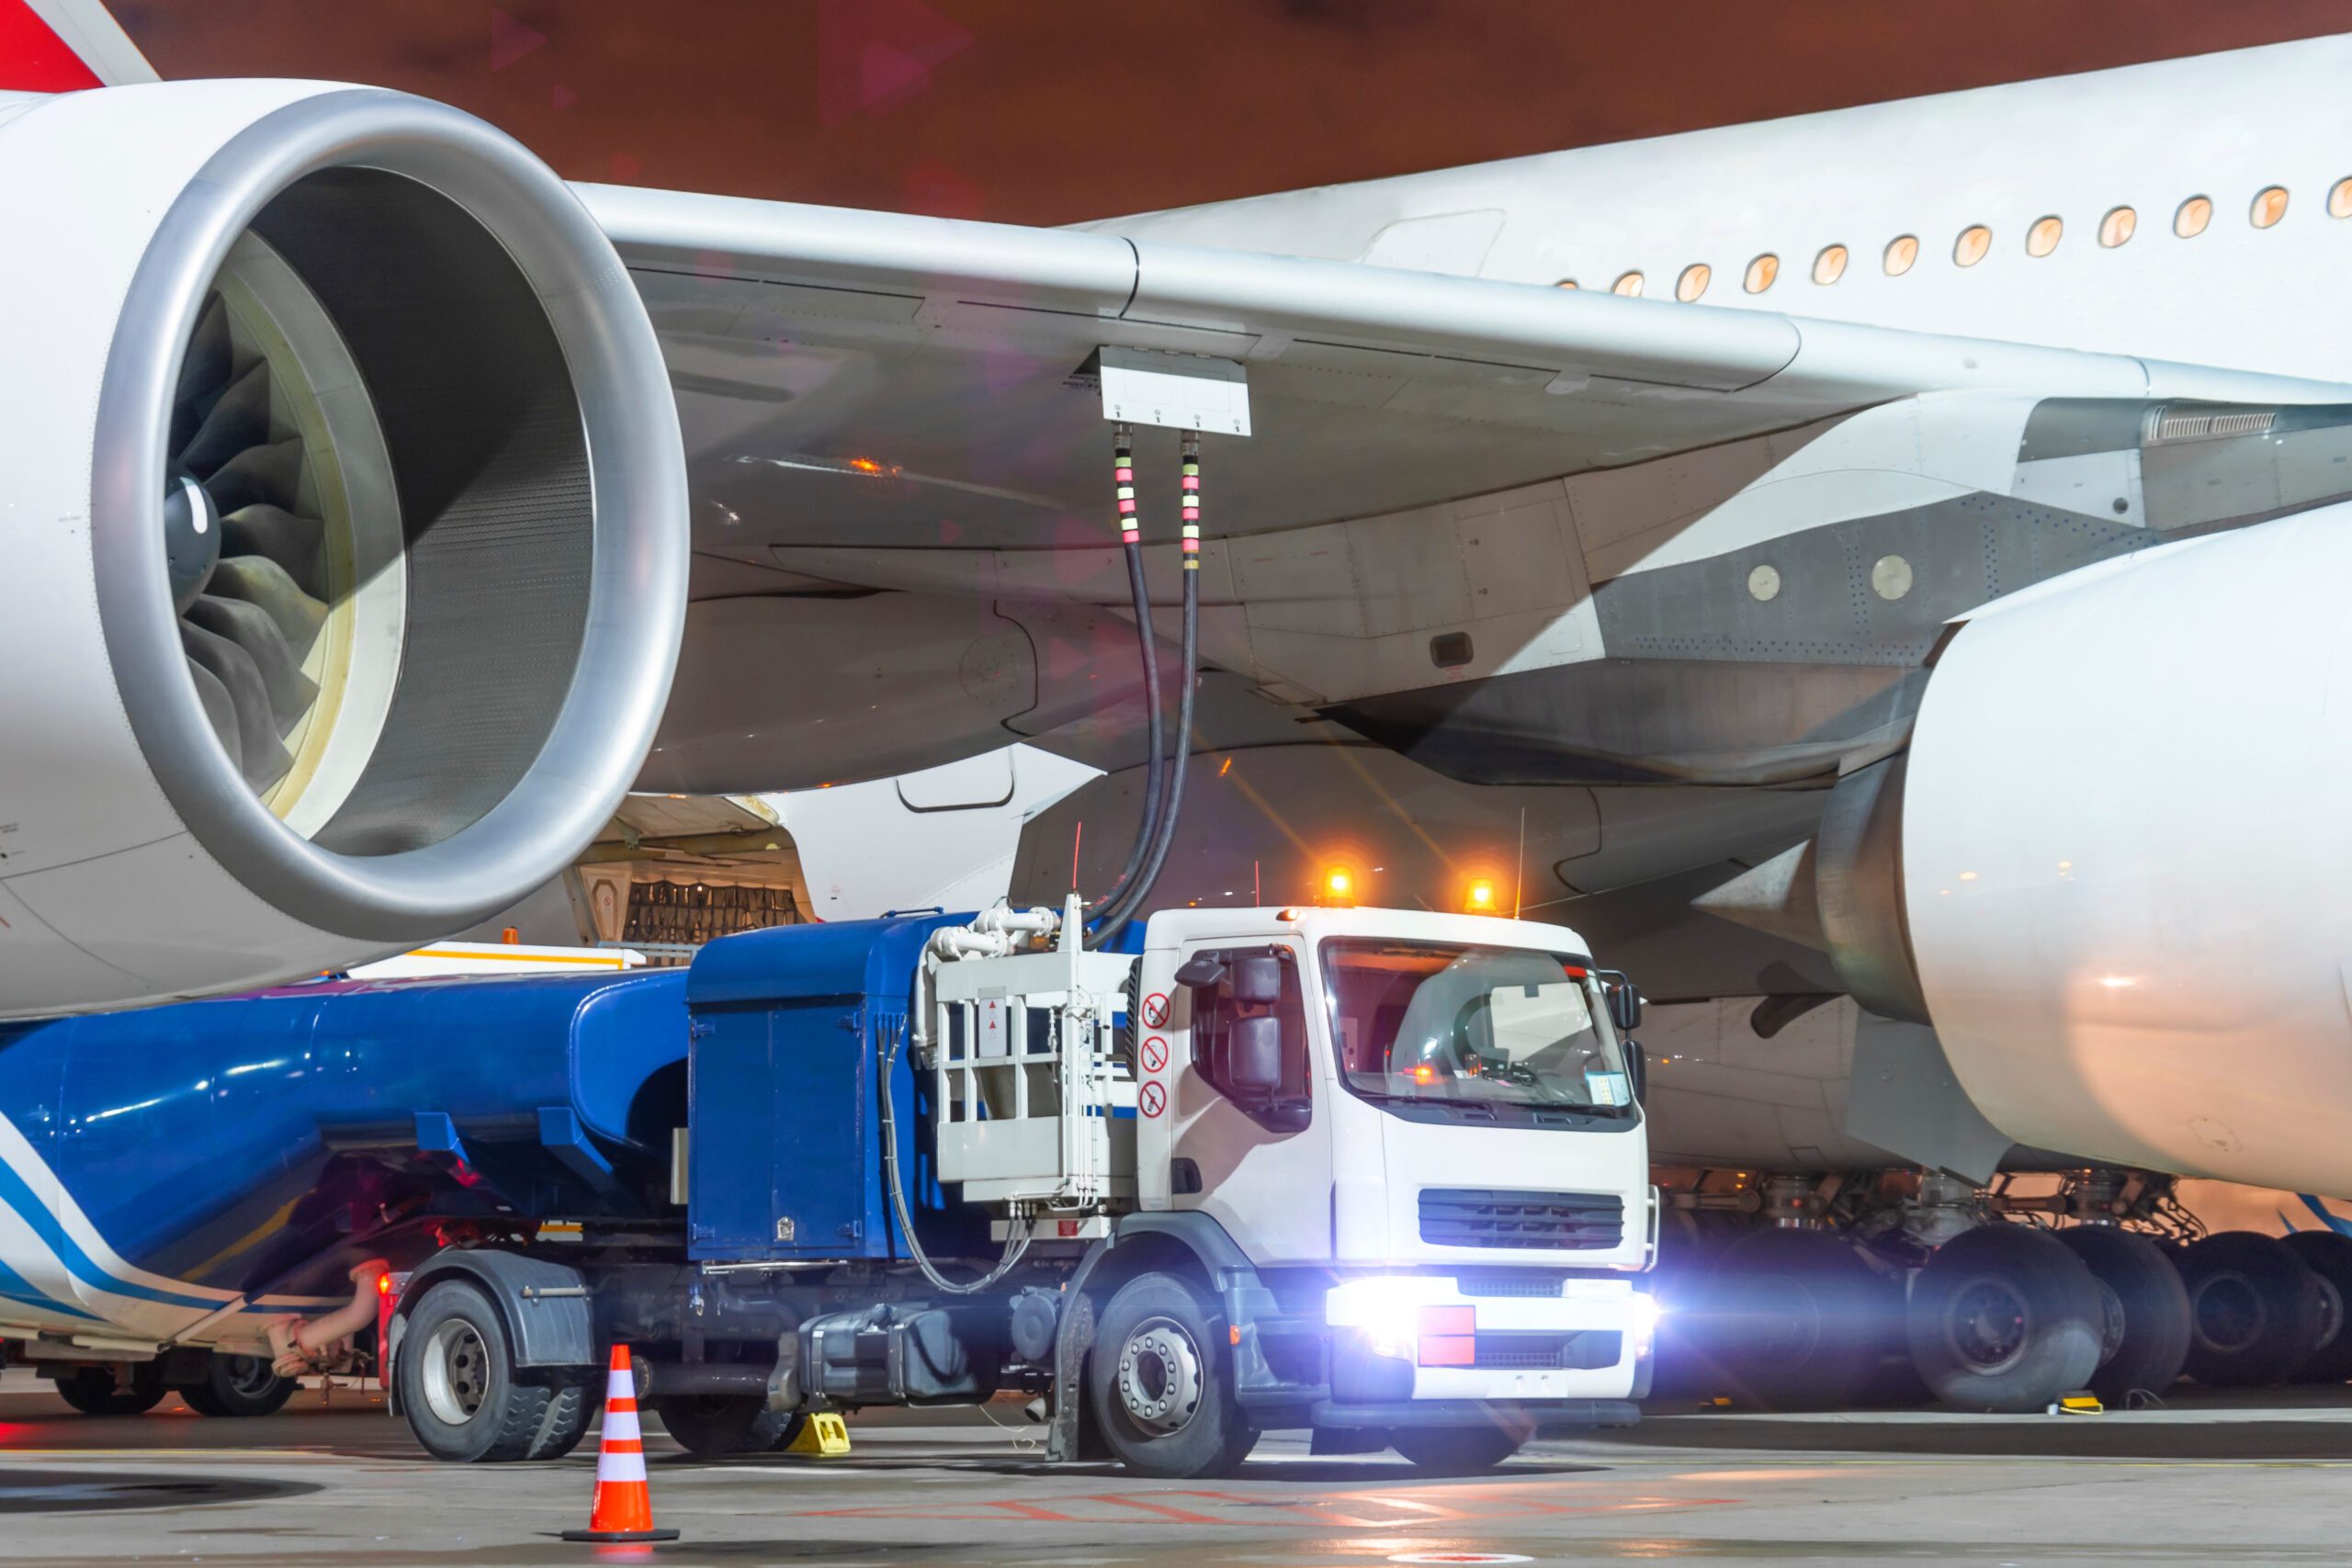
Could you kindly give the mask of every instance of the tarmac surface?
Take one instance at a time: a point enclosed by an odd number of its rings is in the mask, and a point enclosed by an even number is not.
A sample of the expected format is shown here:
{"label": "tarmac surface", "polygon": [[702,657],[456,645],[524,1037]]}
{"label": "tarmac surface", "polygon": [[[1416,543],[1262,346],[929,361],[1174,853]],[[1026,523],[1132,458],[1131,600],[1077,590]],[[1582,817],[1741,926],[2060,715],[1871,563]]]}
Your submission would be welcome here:
{"label": "tarmac surface", "polygon": [[305,1393],[277,1416],[209,1420],[170,1401],[143,1417],[80,1417],[19,1371],[0,1376],[0,1561],[66,1565],[170,1561],[248,1568],[300,1564],[1369,1564],[1454,1562],[1773,1563],[2346,1563],[2352,1548],[2352,1389],[2222,1395],[2183,1388],[2166,1409],[2084,1416],[1960,1416],[1934,1409],[1781,1417],[1663,1405],[1636,1431],[1532,1446],[1497,1473],[1470,1480],[1429,1479],[1396,1458],[1310,1459],[1302,1438],[1270,1437],[1236,1479],[1193,1483],[1137,1481],[1109,1466],[1047,1467],[1015,1407],[854,1417],[851,1456],[826,1461],[767,1455],[706,1463],[678,1451],[649,1416],[648,1450],[656,1521],[684,1538],[659,1548],[565,1544],[559,1532],[586,1524],[595,1438],[566,1461],[537,1465],[446,1468],[426,1462],[373,1395]]}

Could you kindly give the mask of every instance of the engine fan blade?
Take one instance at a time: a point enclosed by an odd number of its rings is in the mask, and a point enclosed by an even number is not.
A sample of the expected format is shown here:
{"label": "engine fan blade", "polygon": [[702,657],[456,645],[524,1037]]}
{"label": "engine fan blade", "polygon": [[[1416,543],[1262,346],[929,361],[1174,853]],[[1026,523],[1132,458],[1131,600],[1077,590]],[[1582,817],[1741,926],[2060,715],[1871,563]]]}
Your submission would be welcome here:
{"label": "engine fan blade", "polygon": [[263,556],[241,556],[223,558],[216,567],[208,589],[211,593],[255,604],[271,615],[298,664],[306,655],[326,616],[328,605],[304,593],[281,565]]}
{"label": "engine fan blade", "polygon": [[243,508],[224,519],[222,551],[223,555],[266,557],[280,564],[306,594],[322,600],[326,596],[322,554],[325,524],[317,519],[300,516],[276,505],[257,504]]}
{"label": "engine fan blade", "polygon": [[271,403],[269,369],[266,360],[256,360],[214,403],[180,455],[180,463],[201,479],[209,476],[245,449],[269,445]]}
{"label": "engine fan blade", "polygon": [[203,664],[191,656],[187,660],[187,668],[216,738],[242,776],[243,772],[243,752],[234,705],[226,686]]}
{"label": "engine fan blade", "polygon": [[292,510],[299,504],[298,491],[305,448],[299,435],[270,445],[249,446],[230,458],[204,481],[219,510],[226,514],[261,502]]}
{"label": "engine fan blade", "polygon": [[318,686],[301,672],[273,617],[259,605],[244,601],[209,594],[199,597],[186,613],[186,619],[198,627],[233,642],[253,660],[264,682],[275,715],[277,733],[282,736],[290,731],[318,694]]}
{"label": "engine fan blade", "polygon": [[179,626],[184,648],[188,657],[214,675],[226,690],[232,703],[243,775],[255,791],[266,790],[291,767],[291,758],[279,739],[266,682],[254,659],[233,642],[183,619]]}
{"label": "engine fan blade", "polygon": [[207,401],[229,382],[233,367],[233,345],[225,301],[217,293],[209,297],[186,355],[175,396],[171,444],[173,451],[183,449],[205,413]]}

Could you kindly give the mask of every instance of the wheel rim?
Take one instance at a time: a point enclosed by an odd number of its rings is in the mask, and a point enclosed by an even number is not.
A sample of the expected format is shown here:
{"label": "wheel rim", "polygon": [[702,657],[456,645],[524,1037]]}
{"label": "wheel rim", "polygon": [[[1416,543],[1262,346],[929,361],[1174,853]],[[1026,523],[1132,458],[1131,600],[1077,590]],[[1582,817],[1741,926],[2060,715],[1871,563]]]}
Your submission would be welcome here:
{"label": "wheel rim", "polygon": [[2245,1279],[2233,1273],[2213,1276],[2199,1286],[2194,1300],[2192,1319],[2199,1340],[2211,1349],[2226,1353],[2239,1353],[2250,1348],[2262,1336],[2266,1316],[2260,1295]]}
{"label": "wheel rim", "polygon": [[2321,1303],[2321,1329],[2314,1350],[2325,1349],[2335,1344],[2344,1328],[2345,1303],[2342,1293],[2332,1280],[2324,1275],[2319,1277]]}
{"label": "wheel rim", "polygon": [[2100,1361],[2102,1365],[2112,1359],[2121,1348],[2129,1326],[2127,1311],[2118,1292],[2105,1280],[2094,1279],[2099,1292],[2103,1314],[2102,1341]]}
{"label": "wheel rim", "polygon": [[1740,1282],[1746,1303],[1736,1313],[1745,1321],[1738,1343],[1741,1355],[1755,1365],[1774,1366],[1801,1362],[1813,1355],[1822,1340],[1821,1309],[1813,1292],[1799,1280],[1784,1275],[1766,1275]]}
{"label": "wheel rim", "polygon": [[452,1320],[435,1327],[427,1342],[422,1362],[425,1405],[437,1419],[449,1426],[463,1426],[478,1413],[487,1392],[489,1356],[481,1337],[472,1325],[461,1320]]}
{"label": "wheel rim", "polygon": [[1201,1350],[1184,1326],[1166,1317],[1153,1317],[1136,1326],[1121,1348],[1117,1388],[1124,1413],[1141,1429],[1155,1436],[1172,1434],[1188,1424],[1199,1408],[1204,1380]]}
{"label": "wheel rim", "polygon": [[1952,1350],[1973,1372],[1991,1373],[2004,1370],[2018,1359],[2029,1337],[2029,1314],[2021,1294],[2007,1281],[1992,1276],[1971,1280],[1953,1293],[1946,1314],[1946,1337]]}
{"label": "wheel rim", "polygon": [[263,1397],[270,1392],[277,1378],[269,1362],[258,1357],[242,1356],[224,1356],[217,1359],[216,1365],[222,1375],[218,1380],[232,1393],[250,1398]]}

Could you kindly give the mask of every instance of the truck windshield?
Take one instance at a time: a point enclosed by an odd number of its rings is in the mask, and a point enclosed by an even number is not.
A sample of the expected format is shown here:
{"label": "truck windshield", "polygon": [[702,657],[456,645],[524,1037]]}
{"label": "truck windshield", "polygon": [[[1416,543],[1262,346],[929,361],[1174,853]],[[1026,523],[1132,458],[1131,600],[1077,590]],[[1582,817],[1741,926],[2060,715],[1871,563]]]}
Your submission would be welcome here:
{"label": "truck windshield", "polygon": [[1349,1089],[1369,1099],[1422,1103],[1573,1110],[1584,1115],[1630,1116],[1630,1079],[1598,985],[1581,964],[1541,952],[1419,942],[1333,940],[1320,948],[1335,1045]]}

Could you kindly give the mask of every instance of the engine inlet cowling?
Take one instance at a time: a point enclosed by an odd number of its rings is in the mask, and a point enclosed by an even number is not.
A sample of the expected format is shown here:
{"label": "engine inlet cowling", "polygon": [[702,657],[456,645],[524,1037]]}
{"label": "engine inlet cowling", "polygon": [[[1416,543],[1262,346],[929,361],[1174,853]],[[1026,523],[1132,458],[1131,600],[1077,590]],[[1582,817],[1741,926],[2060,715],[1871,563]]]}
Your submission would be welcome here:
{"label": "engine inlet cowling", "polygon": [[508,137],[454,109],[392,92],[304,83],[201,82],[70,94],[0,120],[0,197],[17,221],[74,243],[11,247],[0,260],[0,289],[34,308],[0,378],[0,491],[15,567],[0,654],[24,679],[0,696],[0,1013],[18,1015],[244,987],[435,938],[512,904],[558,873],[603,824],[636,773],[666,697],[683,626],[687,532],[683,453],[658,340],[612,247],[563,184]]}

